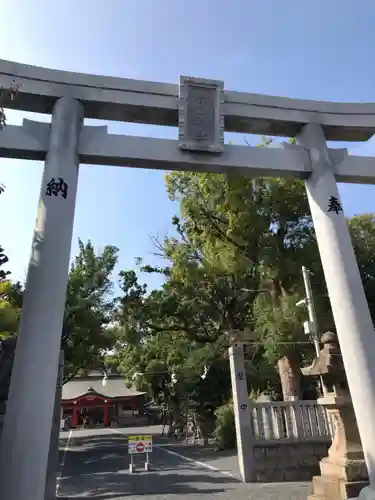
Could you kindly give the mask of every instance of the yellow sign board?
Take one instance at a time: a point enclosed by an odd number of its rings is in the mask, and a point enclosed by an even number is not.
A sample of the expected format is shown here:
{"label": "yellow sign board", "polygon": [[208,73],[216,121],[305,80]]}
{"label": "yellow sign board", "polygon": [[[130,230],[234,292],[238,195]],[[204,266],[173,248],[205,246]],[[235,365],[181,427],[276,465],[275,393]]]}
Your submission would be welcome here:
{"label": "yellow sign board", "polygon": [[151,441],[152,443],[152,435],[139,435],[137,436],[128,436],[128,442],[149,442]]}
{"label": "yellow sign board", "polygon": [[137,454],[145,453],[147,454],[152,452],[152,435],[139,435],[137,436],[128,436],[128,452],[130,455]]}

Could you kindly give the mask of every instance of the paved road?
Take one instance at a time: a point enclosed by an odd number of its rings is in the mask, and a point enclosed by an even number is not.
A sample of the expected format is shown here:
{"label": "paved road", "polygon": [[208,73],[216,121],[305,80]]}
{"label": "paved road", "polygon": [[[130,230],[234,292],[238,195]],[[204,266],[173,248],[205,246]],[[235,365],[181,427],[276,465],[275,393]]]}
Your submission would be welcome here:
{"label": "paved road", "polygon": [[[61,440],[60,462],[61,466],[58,490],[58,499],[67,500],[90,498],[92,500],[197,500],[306,500],[308,488],[306,483],[289,483],[270,485],[241,483],[238,478],[238,470],[235,456],[216,453],[210,450],[168,442],[159,437],[159,429],[142,429],[112,430],[108,429],[79,431],[74,431],[69,439],[69,433],[62,433]],[[139,471],[133,474],[129,473],[126,441],[123,433],[132,434],[150,433],[155,431],[154,448],[149,472]]]}

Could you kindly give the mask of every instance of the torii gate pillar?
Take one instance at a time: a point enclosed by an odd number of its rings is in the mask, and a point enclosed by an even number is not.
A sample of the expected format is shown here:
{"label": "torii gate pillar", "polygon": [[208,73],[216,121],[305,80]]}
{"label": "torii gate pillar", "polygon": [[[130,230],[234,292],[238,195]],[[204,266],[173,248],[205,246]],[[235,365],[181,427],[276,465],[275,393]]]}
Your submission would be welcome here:
{"label": "torii gate pillar", "polygon": [[335,177],[334,166],[330,160],[322,127],[317,124],[307,124],[298,138],[299,143],[309,151],[312,173],[305,183],[309,203],[334,319],[359,430],[369,475],[370,486],[362,490],[359,498],[375,500],[375,333],[347,224],[342,207]]}
{"label": "torii gate pillar", "polygon": [[44,500],[52,421],[54,408],[62,328],[63,321],[78,177],[78,141],[83,119],[83,105],[75,99],[65,97],[58,100],[53,108],[49,144],[43,177],[31,256],[27,277],[20,326],[0,448],[0,497],[5,500]]}

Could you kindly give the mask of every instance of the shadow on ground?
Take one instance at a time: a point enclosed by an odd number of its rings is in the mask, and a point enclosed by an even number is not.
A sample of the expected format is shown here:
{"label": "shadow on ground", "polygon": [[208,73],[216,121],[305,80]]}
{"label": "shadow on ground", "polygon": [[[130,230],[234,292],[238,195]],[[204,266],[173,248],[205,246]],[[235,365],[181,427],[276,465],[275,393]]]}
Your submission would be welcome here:
{"label": "shadow on ground", "polygon": [[140,470],[143,466],[142,457],[137,457],[139,472],[129,474],[126,439],[122,435],[113,434],[106,436],[93,436],[77,438],[70,444],[65,456],[65,465],[61,480],[61,500],[88,497],[94,500],[106,500],[124,497],[167,495],[178,495],[184,498],[188,495],[212,495],[227,492],[231,487],[235,488],[238,483],[235,479],[220,474],[214,475],[202,470],[177,457],[171,457],[162,450],[155,449],[151,456],[151,471],[145,472]]}
{"label": "shadow on ground", "polygon": [[[218,477],[214,478],[210,475],[202,475],[186,474],[184,470],[179,470],[179,473],[174,473],[170,470],[161,470],[145,473],[137,473],[130,475],[127,470],[122,471],[110,472],[104,472],[96,474],[94,478],[92,474],[80,476],[78,482],[73,481],[70,477],[69,487],[64,487],[64,496],[58,497],[62,500],[69,500],[73,498],[88,497],[94,500],[114,499],[123,496],[133,496],[180,495],[182,498],[192,494],[199,495],[215,494],[228,492],[228,485],[235,483],[232,479],[224,477]],[[193,483],[204,483],[210,486],[202,488]]]}
{"label": "shadow on ground", "polygon": [[[127,438],[119,434],[108,434],[103,435],[97,435],[81,437],[76,437],[69,442],[69,448],[67,451],[67,456],[72,453],[87,453],[90,449],[92,453],[96,450],[101,450],[106,451],[107,448],[118,448],[124,445],[124,450],[127,446]],[[67,443],[67,439],[60,439],[60,450],[64,450]]]}
{"label": "shadow on ground", "polygon": [[[126,437],[119,434],[112,433],[105,435],[91,435],[72,439],[65,454],[65,465],[62,472],[59,500],[78,500],[86,498],[93,500],[131,500],[144,497],[146,500],[166,498],[186,500],[204,498],[220,500],[306,500],[308,493],[309,483],[244,484],[234,478],[218,472],[212,472],[187,461],[175,455],[168,454],[166,450],[155,447],[151,457],[151,471],[143,472],[143,459],[140,455],[135,458],[140,471],[130,475],[128,468],[129,461]],[[217,452],[214,448],[177,444],[169,449],[200,462],[226,461],[235,457],[235,452]],[[61,446],[63,451],[67,440],[61,439]]]}

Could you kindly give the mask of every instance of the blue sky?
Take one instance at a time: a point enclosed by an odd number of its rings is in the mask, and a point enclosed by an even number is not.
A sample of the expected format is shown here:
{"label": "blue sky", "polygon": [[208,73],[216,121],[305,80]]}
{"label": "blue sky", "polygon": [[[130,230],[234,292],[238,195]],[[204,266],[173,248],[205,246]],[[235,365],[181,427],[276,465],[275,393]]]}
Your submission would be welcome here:
{"label": "blue sky", "polygon": [[[375,0],[231,0],[106,0],[13,0],[2,5],[2,41],[0,45],[0,58],[58,69],[167,82],[178,83],[180,74],[224,80],[226,89],[295,97],[337,101],[375,101],[375,67],[373,63],[373,48],[375,44]],[[149,235],[163,234],[170,229],[170,221],[177,208],[166,197],[163,172],[85,165],[81,166],[72,251],[72,255],[76,253],[78,237],[92,240],[99,250],[109,243],[120,247],[120,268],[132,268],[135,256],[149,256],[153,249]],[[8,188],[1,198],[1,243],[10,258],[9,267],[15,279],[23,279],[27,269],[43,165],[39,163],[0,159],[0,179]],[[341,186],[342,198],[347,215],[375,210],[375,186]],[[108,131],[135,135],[177,138],[177,129],[110,122]],[[353,154],[375,155],[375,140],[364,144],[351,145]],[[46,120],[43,116],[10,112],[8,118],[9,123],[21,123],[23,116]],[[230,140],[243,145],[243,135],[230,134]]]}

